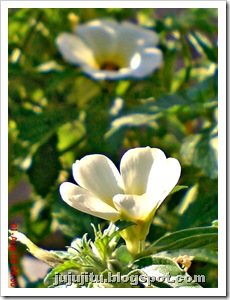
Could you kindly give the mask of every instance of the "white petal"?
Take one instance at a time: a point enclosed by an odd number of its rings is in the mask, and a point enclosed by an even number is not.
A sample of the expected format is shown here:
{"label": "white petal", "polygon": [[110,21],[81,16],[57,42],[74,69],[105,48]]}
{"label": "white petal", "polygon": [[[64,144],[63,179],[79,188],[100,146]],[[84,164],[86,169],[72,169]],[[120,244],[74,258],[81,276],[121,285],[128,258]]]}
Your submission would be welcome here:
{"label": "white petal", "polygon": [[64,59],[68,62],[73,64],[82,65],[88,65],[96,69],[98,68],[98,66],[95,60],[92,50],[79,38],[73,34],[67,33],[63,33],[58,36],[56,40],[56,44]]}
{"label": "white petal", "polygon": [[156,164],[153,164],[149,177],[147,189],[147,193],[152,202],[152,206],[158,205],[158,207],[167,196],[177,183],[179,179],[181,171],[181,167],[179,162],[177,159],[171,158],[167,158],[169,159],[161,160],[156,160]]}
{"label": "white petal", "polygon": [[73,164],[73,174],[74,178],[79,185],[84,188],[90,191],[94,195],[99,198],[106,203],[113,206],[112,199],[114,195],[119,193],[123,193],[123,189],[121,187],[121,177],[116,167],[110,159],[105,156],[101,155],[88,155],[80,160]]}
{"label": "white petal", "polygon": [[127,195],[119,194],[115,196],[114,195],[113,201],[116,208],[119,211],[127,218],[135,222],[135,220],[143,220],[147,217],[148,217],[151,212],[149,209],[148,199],[147,199],[146,195],[139,196],[135,195]]}
{"label": "white petal", "polygon": [[151,148],[146,147],[144,148],[137,148],[129,150],[124,154],[121,160],[120,170],[124,185],[125,194],[141,195],[145,193],[147,185],[149,173],[153,162],[153,158]]}
{"label": "white petal", "polygon": [[123,79],[131,76],[132,72],[132,69],[130,68],[122,68],[117,71],[98,70],[90,68],[89,66],[83,66],[82,68],[86,74],[87,73],[90,77],[97,79],[98,80],[112,80]]}
{"label": "white petal", "polygon": [[136,44],[143,46],[153,46],[157,45],[159,41],[159,37],[158,36],[154,31],[147,29],[145,29],[141,27],[127,22],[123,22],[120,27],[119,37],[122,41],[123,40],[127,37],[128,37],[128,40],[135,40]]}
{"label": "white petal", "polygon": [[102,219],[114,221],[118,220],[120,215],[118,211],[117,211],[112,207],[108,205],[85,190],[73,184],[68,182],[65,182],[61,184],[60,189],[60,193],[63,200],[68,204],[78,210],[82,212],[90,214],[94,216],[102,218]]}
{"label": "white petal", "polygon": [[159,205],[167,196],[176,185],[180,177],[181,173],[181,168],[180,164],[178,160],[174,158],[168,158],[166,161],[166,171],[164,183],[164,190],[161,196]]}
{"label": "white petal", "polygon": [[161,50],[160,50],[156,48],[149,48],[145,49],[142,49],[139,53],[137,52],[133,57],[133,61],[135,61],[135,56],[139,55],[139,63],[136,68],[133,68],[133,72],[132,70],[131,76],[137,78],[141,78],[146,76],[152,73],[153,71],[161,66],[163,62],[163,56]]}
{"label": "white petal", "polygon": [[132,194],[141,195],[146,193],[149,176],[151,170],[153,165],[156,167],[159,165],[160,166],[162,161],[166,160],[166,157],[163,151],[157,148],[145,147],[147,148],[138,148],[132,149],[126,152],[121,161],[121,172],[124,184],[126,194]]}
{"label": "white petal", "polygon": [[76,32],[86,43],[92,50],[95,56],[97,61],[99,64],[108,60],[110,61],[113,57],[116,52],[116,45],[117,39],[116,37],[117,33],[117,29],[118,23],[111,21],[107,21],[95,20],[76,27]]}
{"label": "white petal", "polygon": [[[158,37],[155,32],[148,30],[142,28],[130,23],[124,22],[119,26],[119,30],[117,30],[117,47],[116,52],[119,53],[122,57],[121,61],[123,61],[123,65],[124,67],[133,69],[133,64],[130,63],[133,61],[134,56],[140,55],[141,52],[147,47],[154,47],[158,42]],[[127,75],[132,77],[132,73]]]}

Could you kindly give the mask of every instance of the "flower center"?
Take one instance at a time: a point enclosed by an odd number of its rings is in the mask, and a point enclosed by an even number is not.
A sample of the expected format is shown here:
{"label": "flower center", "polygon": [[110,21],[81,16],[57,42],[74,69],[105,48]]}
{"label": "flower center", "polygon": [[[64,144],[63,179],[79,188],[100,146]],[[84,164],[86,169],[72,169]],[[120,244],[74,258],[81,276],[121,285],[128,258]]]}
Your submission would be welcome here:
{"label": "flower center", "polygon": [[100,69],[103,70],[112,71],[116,71],[120,69],[119,65],[116,64],[112,62],[107,61],[109,62],[104,62],[100,65]]}

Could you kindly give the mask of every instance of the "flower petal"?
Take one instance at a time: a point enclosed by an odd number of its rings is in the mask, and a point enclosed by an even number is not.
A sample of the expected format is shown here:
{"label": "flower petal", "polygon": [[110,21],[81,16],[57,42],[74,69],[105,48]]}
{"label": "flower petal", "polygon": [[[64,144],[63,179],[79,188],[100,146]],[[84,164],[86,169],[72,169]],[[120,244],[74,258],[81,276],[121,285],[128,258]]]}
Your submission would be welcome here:
{"label": "flower petal", "polygon": [[[154,160],[153,151],[149,146],[144,148],[135,148],[127,151],[123,156],[121,160],[121,165],[120,165],[122,180],[123,178],[125,194],[141,195],[145,193],[146,191],[148,179],[149,174]],[[159,151],[163,153],[160,149]]]}
{"label": "flower petal", "polygon": [[143,220],[147,218],[145,217],[148,217],[151,212],[152,211],[147,208],[149,207],[148,203],[148,199],[145,194],[141,196],[133,195],[128,195],[118,194],[113,197],[113,201],[115,206],[117,210],[121,212],[122,215],[126,217],[126,218],[135,222],[135,220]]}
{"label": "flower petal", "polygon": [[73,184],[68,182],[65,182],[61,184],[60,189],[60,193],[63,200],[68,204],[76,209],[80,211],[106,220],[115,221],[119,219],[120,215],[120,213],[113,208],[91,194],[87,191]]}
{"label": "flower petal", "polygon": [[122,183],[121,181],[121,177],[116,167],[110,159],[105,156],[101,155],[88,155],[73,164],[73,174],[74,178],[79,185],[84,188],[90,191],[94,195],[109,205],[114,206],[112,200],[113,196],[116,194],[123,193],[123,189],[121,187]]}
{"label": "flower petal", "polygon": [[122,22],[120,25],[120,29],[118,37],[121,41],[124,40],[129,40],[127,41],[134,40],[137,45],[146,46],[154,46],[158,44],[159,42],[159,38],[157,34],[153,31],[148,29],[145,29],[137,25],[127,22]]}
{"label": "flower petal", "polygon": [[98,80],[105,80],[103,79],[111,80],[115,80],[130,77],[131,72],[132,74],[132,69],[130,68],[122,68],[116,71],[100,70],[93,69],[85,65],[85,66],[82,67],[83,71],[89,75],[89,76]]}
{"label": "flower petal", "polygon": [[139,64],[135,64],[138,66],[135,69],[134,67],[131,73],[130,76],[137,78],[139,78],[147,76],[147,75],[152,73],[153,71],[161,66],[163,62],[163,56],[161,50],[160,50],[156,48],[145,48],[147,49],[142,49],[139,53],[137,52],[133,57],[133,62],[135,62],[135,57],[139,57]]}
{"label": "flower petal", "polygon": [[154,47],[158,42],[158,37],[156,33],[152,31],[148,30],[127,22],[123,22],[121,25],[120,23],[117,29],[117,47],[116,52],[121,53],[123,57],[124,61],[126,61],[126,65],[128,65],[131,59],[135,53],[139,51],[139,49],[143,49],[147,47]]}
{"label": "flower petal", "polygon": [[153,207],[157,204],[158,207],[167,196],[177,183],[179,179],[181,171],[181,167],[179,162],[177,159],[173,158],[169,158],[161,161],[156,159],[156,163],[154,163],[150,172],[147,188],[147,194],[149,198],[152,198],[152,205]]}
{"label": "flower petal", "polygon": [[117,37],[116,39],[117,32],[117,28],[118,24],[113,21],[107,21],[95,20],[76,27],[76,32],[86,43],[92,50],[95,56],[97,61],[99,64],[105,61],[112,59],[116,51],[116,47]]}
{"label": "flower petal", "polygon": [[92,50],[79,38],[73,34],[67,33],[64,32],[58,36],[56,40],[56,44],[64,59],[68,62],[79,65],[88,65],[96,69],[98,68],[98,66],[95,60]]}

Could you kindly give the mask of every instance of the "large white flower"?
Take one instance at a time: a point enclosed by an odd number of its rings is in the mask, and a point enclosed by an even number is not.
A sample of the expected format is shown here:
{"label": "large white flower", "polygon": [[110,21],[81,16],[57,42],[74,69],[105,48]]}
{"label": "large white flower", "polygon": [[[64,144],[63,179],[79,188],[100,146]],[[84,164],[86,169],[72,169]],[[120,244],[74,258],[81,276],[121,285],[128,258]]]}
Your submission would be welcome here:
{"label": "large white flower", "polygon": [[107,21],[103,20],[94,20],[82,25],[77,25],[73,33],[64,32],[59,35],[56,40],[56,44],[63,57],[68,62],[80,66],[85,73],[96,79],[120,79],[129,77],[136,78],[141,78],[148,75],[161,66],[163,58],[162,53],[156,46],[158,43],[158,37],[156,33],[150,30],[144,29],[136,25],[127,22],[119,23],[112,20]]}
{"label": "large white flower", "polygon": [[[120,168],[120,173],[110,159],[102,155],[89,155],[77,161],[73,165],[73,176],[79,186],[68,182],[62,183],[60,187],[60,193],[64,201],[73,207],[81,211],[110,221],[125,220],[134,222],[138,226],[132,226],[123,232],[123,237],[129,244],[133,244],[138,240],[144,240],[148,233],[152,218],[156,210],[177,183],[180,176],[181,170],[180,164],[176,158],[166,158],[164,152],[157,148],[144,147],[146,148],[135,148],[127,151],[121,159]],[[130,251],[132,247],[127,245]],[[137,252],[136,248],[132,252]]]}

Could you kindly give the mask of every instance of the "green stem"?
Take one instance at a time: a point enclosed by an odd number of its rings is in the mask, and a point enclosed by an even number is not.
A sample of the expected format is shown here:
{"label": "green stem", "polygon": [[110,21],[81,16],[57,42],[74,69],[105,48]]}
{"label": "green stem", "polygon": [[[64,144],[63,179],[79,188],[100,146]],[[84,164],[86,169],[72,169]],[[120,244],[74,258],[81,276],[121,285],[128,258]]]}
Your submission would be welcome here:
{"label": "green stem", "polygon": [[139,243],[139,247],[138,254],[143,251],[144,251],[145,247],[145,240],[140,240]]}

